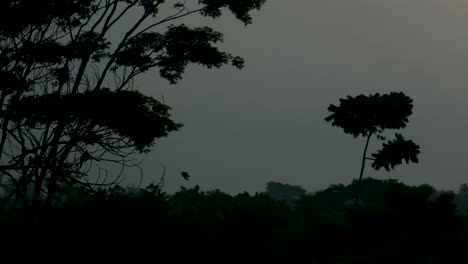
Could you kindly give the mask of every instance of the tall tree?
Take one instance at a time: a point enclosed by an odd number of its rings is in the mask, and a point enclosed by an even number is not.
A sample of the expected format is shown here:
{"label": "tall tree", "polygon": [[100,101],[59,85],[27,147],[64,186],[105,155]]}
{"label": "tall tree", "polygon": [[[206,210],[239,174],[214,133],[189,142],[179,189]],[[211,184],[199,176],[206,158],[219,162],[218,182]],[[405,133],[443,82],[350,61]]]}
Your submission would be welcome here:
{"label": "tall tree", "polygon": [[355,201],[355,205],[358,205],[361,186],[366,160],[373,160],[371,166],[377,170],[384,168],[388,171],[404,161],[418,163],[417,157],[420,152],[420,147],[410,140],[405,140],[401,134],[395,133],[395,140],[390,140],[382,144],[382,148],[377,152],[368,157],[367,152],[370,140],[374,135],[380,140],[387,140],[382,135],[383,131],[389,129],[401,129],[406,127],[413,108],[412,99],[401,92],[390,92],[392,93],[380,95],[379,93],[370,96],[360,95],[355,97],[349,96],[345,99],[340,99],[339,106],[331,105],[327,108],[331,114],[324,120],[335,126],[342,128],[346,134],[351,134],[355,138],[359,136],[365,137],[366,141],[363,153],[359,178]]}
{"label": "tall tree", "polygon": [[[161,77],[174,84],[181,79],[185,69],[190,62],[210,68],[229,64],[242,69],[243,59],[217,49],[216,44],[223,41],[223,35],[208,27],[189,27],[177,21],[190,15],[219,18],[225,9],[246,25],[252,22],[250,11],[260,9],[266,0],[187,0],[183,1],[143,0],[8,0],[0,2],[0,184],[2,191],[1,207],[24,208],[33,218],[40,209],[50,207],[61,182],[65,181],[87,186],[109,183],[102,163],[117,163],[124,167],[132,165],[129,158],[135,153],[147,152],[156,140],[180,128],[180,124],[171,119],[167,105],[134,89],[133,84],[136,77],[152,69],[158,70]],[[88,177],[92,172],[99,180],[94,182]]]}

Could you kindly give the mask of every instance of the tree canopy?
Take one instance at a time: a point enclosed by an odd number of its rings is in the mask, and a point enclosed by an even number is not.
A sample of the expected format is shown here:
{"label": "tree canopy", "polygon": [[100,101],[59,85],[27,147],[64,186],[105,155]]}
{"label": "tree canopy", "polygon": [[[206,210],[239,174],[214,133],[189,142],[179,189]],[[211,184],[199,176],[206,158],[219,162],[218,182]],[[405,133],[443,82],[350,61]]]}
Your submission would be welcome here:
{"label": "tree canopy", "polygon": [[373,160],[372,167],[377,170],[384,168],[388,171],[404,161],[407,163],[412,162],[417,163],[419,151],[420,147],[412,141],[404,139],[402,135],[397,133],[395,135],[395,140],[390,140],[382,144],[382,149],[368,157],[367,151],[371,137],[375,135],[380,140],[387,140],[382,134],[384,130],[395,129],[401,129],[405,127],[409,121],[408,117],[412,114],[413,100],[402,92],[393,92],[381,95],[378,93],[368,96],[364,95],[359,95],[355,97],[349,96],[344,99],[340,99],[340,105],[331,105],[327,108],[331,114],[325,118],[325,121],[330,122],[332,125],[343,129],[346,134],[350,134],[355,138],[359,136],[366,137],[366,143],[364,148],[355,204],[358,205],[361,182],[363,175],[366,159]]}
{"label": "tree canopy", "polygon": [[353,97],[348,95],[346,99],[339,99],[340,103],[338,106],[334,105],[330,105],[327,110],[332,113],[324,119],[333,125],[343,129],[345,133],[353,135],[355,137],[361,136],[366,137],[370,134],[379,133],[387,129],[400,129],[406,127],[408,121],[408,117],[412,114],[413,100],[401,92],[393,92],[381,95],[378,93],[368,96],[364,95],[360,95]]}
{"label": "tree canopy", "polygon": [[[117,164],[123,168],[138,165],[131,156],[135,153],[149,151],[157,140],[179,129],[183,125],[171,119],[170,106],[137,90],[134,84],[140,74],[154,70],[170,84],[177,84],[189,64],[198,64],[208,68],[218,68],[227,64],[241,69],[244,63],[243,59],[220,49],[217,45],[223,41],[223,35],[209,27],[191,27],[180,22],[183,17],[194,15],[216,19],[226,12],[230,12],[246,26],[252,22],[251,11],[262,7],[266,0],[211,0],[171,2],[159,0],[9,0],[0,2],[0,107],[0,185],[7,196],[0,202],[0,208],[11,207],[35,216],[40,207],[48,208],[54,202],[57,188],[63,181],[91,187],[118,181],[120,174],[109,178],[108,164]],[[91,181],[89,175],[95,175],[98,181]]]}

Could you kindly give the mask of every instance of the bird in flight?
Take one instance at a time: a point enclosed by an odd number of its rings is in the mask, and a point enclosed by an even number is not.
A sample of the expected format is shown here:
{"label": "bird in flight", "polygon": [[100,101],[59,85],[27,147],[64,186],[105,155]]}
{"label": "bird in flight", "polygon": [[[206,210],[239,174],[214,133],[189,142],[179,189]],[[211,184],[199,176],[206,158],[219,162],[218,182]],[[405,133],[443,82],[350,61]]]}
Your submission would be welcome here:
{"label": "bird in flight", "polygon": [[188,181],[190,176],[187,172],[183,171],[182,170],[181,174],[184,179]]}

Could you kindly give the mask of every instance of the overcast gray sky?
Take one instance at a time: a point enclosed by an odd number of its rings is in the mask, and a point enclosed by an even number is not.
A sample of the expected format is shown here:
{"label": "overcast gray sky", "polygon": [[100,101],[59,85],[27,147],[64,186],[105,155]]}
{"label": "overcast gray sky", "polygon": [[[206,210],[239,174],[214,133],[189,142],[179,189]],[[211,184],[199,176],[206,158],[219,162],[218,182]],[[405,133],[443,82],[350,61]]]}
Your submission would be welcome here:
{"label": "overcast gray sky", "polygon": [[[420,145],[422,151],[419,164],[402,165],[392,172],[376,172],[368,166],[364,176],[384,179],[395,178],[409,184],[428,183],[441,189],[457,189],[460,184],[468,181],[467,165],[468,133],[468,3],[460,0],[302,0],[284,1],[272,0],[259,12],[254,14],[254,23],[246,27],[230,15],[218,20],[188,20],[184,22],[211,26],[225,34],[224,49],[246,59],[246,67],[241,71],[228,67],[217,70],[208,70],[195,66],[189,67],[182,81],[174,87],[161,80],[156,73],[145,75],[137,85],[158,99],[164,96],[166,102],[173,107],[173,117],[186,125],[181,130],[158,142],[151,153],[143,157],[144,184],[161,176],[160,162],[167,166],[166,191],[177,191],[181,185],[189,187],[199,184],[204,190],[217,188],[230,193],[263,191],[267,181],[278,181],[302,186],[310,191],[326,188],[329,184],[348,183],[358,177],[364,140],[347,135],[324,121],[328,105],[338,103],[339,98],[351,95],[402,91],[414,99],[414,110],[408,127],[400,132]],[[189,182],[184,181],[179,173],[183,169],[193,176]]]}

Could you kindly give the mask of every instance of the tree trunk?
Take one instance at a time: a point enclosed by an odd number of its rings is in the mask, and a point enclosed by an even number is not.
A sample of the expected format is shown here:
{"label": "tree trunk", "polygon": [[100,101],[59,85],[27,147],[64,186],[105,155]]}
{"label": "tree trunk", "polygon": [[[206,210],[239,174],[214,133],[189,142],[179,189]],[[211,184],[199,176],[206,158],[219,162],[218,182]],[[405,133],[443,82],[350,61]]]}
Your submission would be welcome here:
{"label": "tree trunk", "polygon": [[355,206],[358,206],[360,193],[362,180],[364,169],[365,167],[366,155],[370,139],[372,135],[370,132],[367,138],[363,154],[362,160],[362,164],[359,177],[357,189],[355,201]]}

